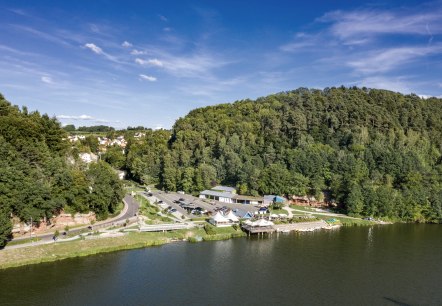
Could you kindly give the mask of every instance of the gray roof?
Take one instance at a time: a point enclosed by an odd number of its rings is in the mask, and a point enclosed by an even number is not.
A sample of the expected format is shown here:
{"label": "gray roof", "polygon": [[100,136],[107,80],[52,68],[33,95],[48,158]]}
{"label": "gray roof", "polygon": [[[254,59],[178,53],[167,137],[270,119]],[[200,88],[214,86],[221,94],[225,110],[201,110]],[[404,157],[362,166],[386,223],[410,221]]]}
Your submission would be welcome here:
{"label": "gray roof", "polygon": [[264,195],[264,200],[272,202],[276,196],[274,195]]}
{"label": "gray roof", "polygon": [[213,190],[205,190],[200,193],[202,195],[216,196],[219,197],[230,198],[234,198],[235,196],[236,195],[228,192],[221,192]]}
{"label": "gray roof", "polygon": [[241,209],[237,209],[236,212],[234,212],[235,215],[241,218],[244,218],[242,217],[246,216],[247,213],[251,214],[253,217],[253,213],[249,212],[251,211],[246,211]]}
{"label": "gray roof", "polygon": [[235,188],[231,187],[224,186],[218,185],[220,186],[216,186],[210,189],[217,191],[231,192],[235,192],[236,190]]}

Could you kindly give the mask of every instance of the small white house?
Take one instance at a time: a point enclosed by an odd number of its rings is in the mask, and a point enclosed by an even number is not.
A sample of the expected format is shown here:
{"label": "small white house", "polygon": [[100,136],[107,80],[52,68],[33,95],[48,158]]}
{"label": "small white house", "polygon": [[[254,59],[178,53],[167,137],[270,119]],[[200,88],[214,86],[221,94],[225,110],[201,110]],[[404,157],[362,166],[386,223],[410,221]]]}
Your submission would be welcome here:
{"label": "small white house", "polygon": [[97,162],[98,158],[96,154],[90,153],[80,153],[79,156],[82,161],[88,164],[93,162]]}

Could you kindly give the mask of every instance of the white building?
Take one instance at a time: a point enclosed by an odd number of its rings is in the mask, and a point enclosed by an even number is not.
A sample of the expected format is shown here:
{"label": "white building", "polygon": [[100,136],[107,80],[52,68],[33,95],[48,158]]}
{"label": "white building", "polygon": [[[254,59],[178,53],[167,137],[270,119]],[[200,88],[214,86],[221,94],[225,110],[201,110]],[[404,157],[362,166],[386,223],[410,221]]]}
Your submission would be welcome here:
{"label": "white building", "polygon": [[98,158],[97,155],[96,155],[92,153],[80,153],[79,156],[82,161],[88,164],[92,162],[97,162]]}

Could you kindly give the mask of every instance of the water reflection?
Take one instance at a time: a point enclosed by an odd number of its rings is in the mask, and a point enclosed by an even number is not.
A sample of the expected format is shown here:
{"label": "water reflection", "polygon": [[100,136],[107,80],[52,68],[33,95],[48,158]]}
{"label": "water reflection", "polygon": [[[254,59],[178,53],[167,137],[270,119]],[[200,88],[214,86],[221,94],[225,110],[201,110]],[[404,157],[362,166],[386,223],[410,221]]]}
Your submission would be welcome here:
{"label": "water reflection", "polygon": [[373,227],[343,228],[338,231],[321,231],[309,233],[295,233],[267,238],[244,238],[225,241],[196,243],[177,243],[159,247],[106,254],[14,269],[0,271],[0,305],[209,305],[309,305],[313,304],[330,305],[340,304],[351,305],[379,305],[399,303],[415,305],[441,305],[440,281],[442,273],[442,227],[416,227],[412,225],[396,225],[383,227]]}

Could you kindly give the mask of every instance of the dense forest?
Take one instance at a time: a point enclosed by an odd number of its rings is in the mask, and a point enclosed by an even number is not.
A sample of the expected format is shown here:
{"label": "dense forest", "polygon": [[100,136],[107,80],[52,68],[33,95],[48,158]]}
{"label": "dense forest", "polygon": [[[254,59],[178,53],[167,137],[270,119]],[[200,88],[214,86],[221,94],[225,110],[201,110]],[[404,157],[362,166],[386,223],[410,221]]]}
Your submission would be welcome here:
{"label": "dense forest", "polygon": [[37,222],[48,220],[53,215],[63,210],[71,212],[83,212],[92,211],[96,213],[99,218],[104,218],[110,213],[114,212],[123,195],[122,185],[114,171],[107,163],[101,162],[87,166],[77,161],[78,155],[72,154],[69,143],[64,139],[66,136],[58,121],[45,115],[41,115],[37,112],[29,112],[25,106],[21,109],[8,103],[0,94],[0,247],[4,245],[11,232],[12,226],[10,217],[16,217],[23,221],[28,223],[31,218]]}
{"label": "dense forest", "polygon": [[143,141],[129,142],[126,154],[126,168],[135,180],[150,184],[157,184],[167,190],[183,190],[187,192],[196,192],[219,183],[238,187],[239,193],[253,195],[263,194],[302,195],[312,196],[321,201],[327,195],[327,201],[334,202],[343,211],[351,215],[381,217],[387,219],[414,222],[442,222],[442,100],[437,98],[423,99],[413,94],[405,95],[384,90],[339,87],[320,90],[302,88],[257,99],[238,101],[232,104],[222,104],[193,110],[187,116],[176,121],[172,131],[149,131]]}

